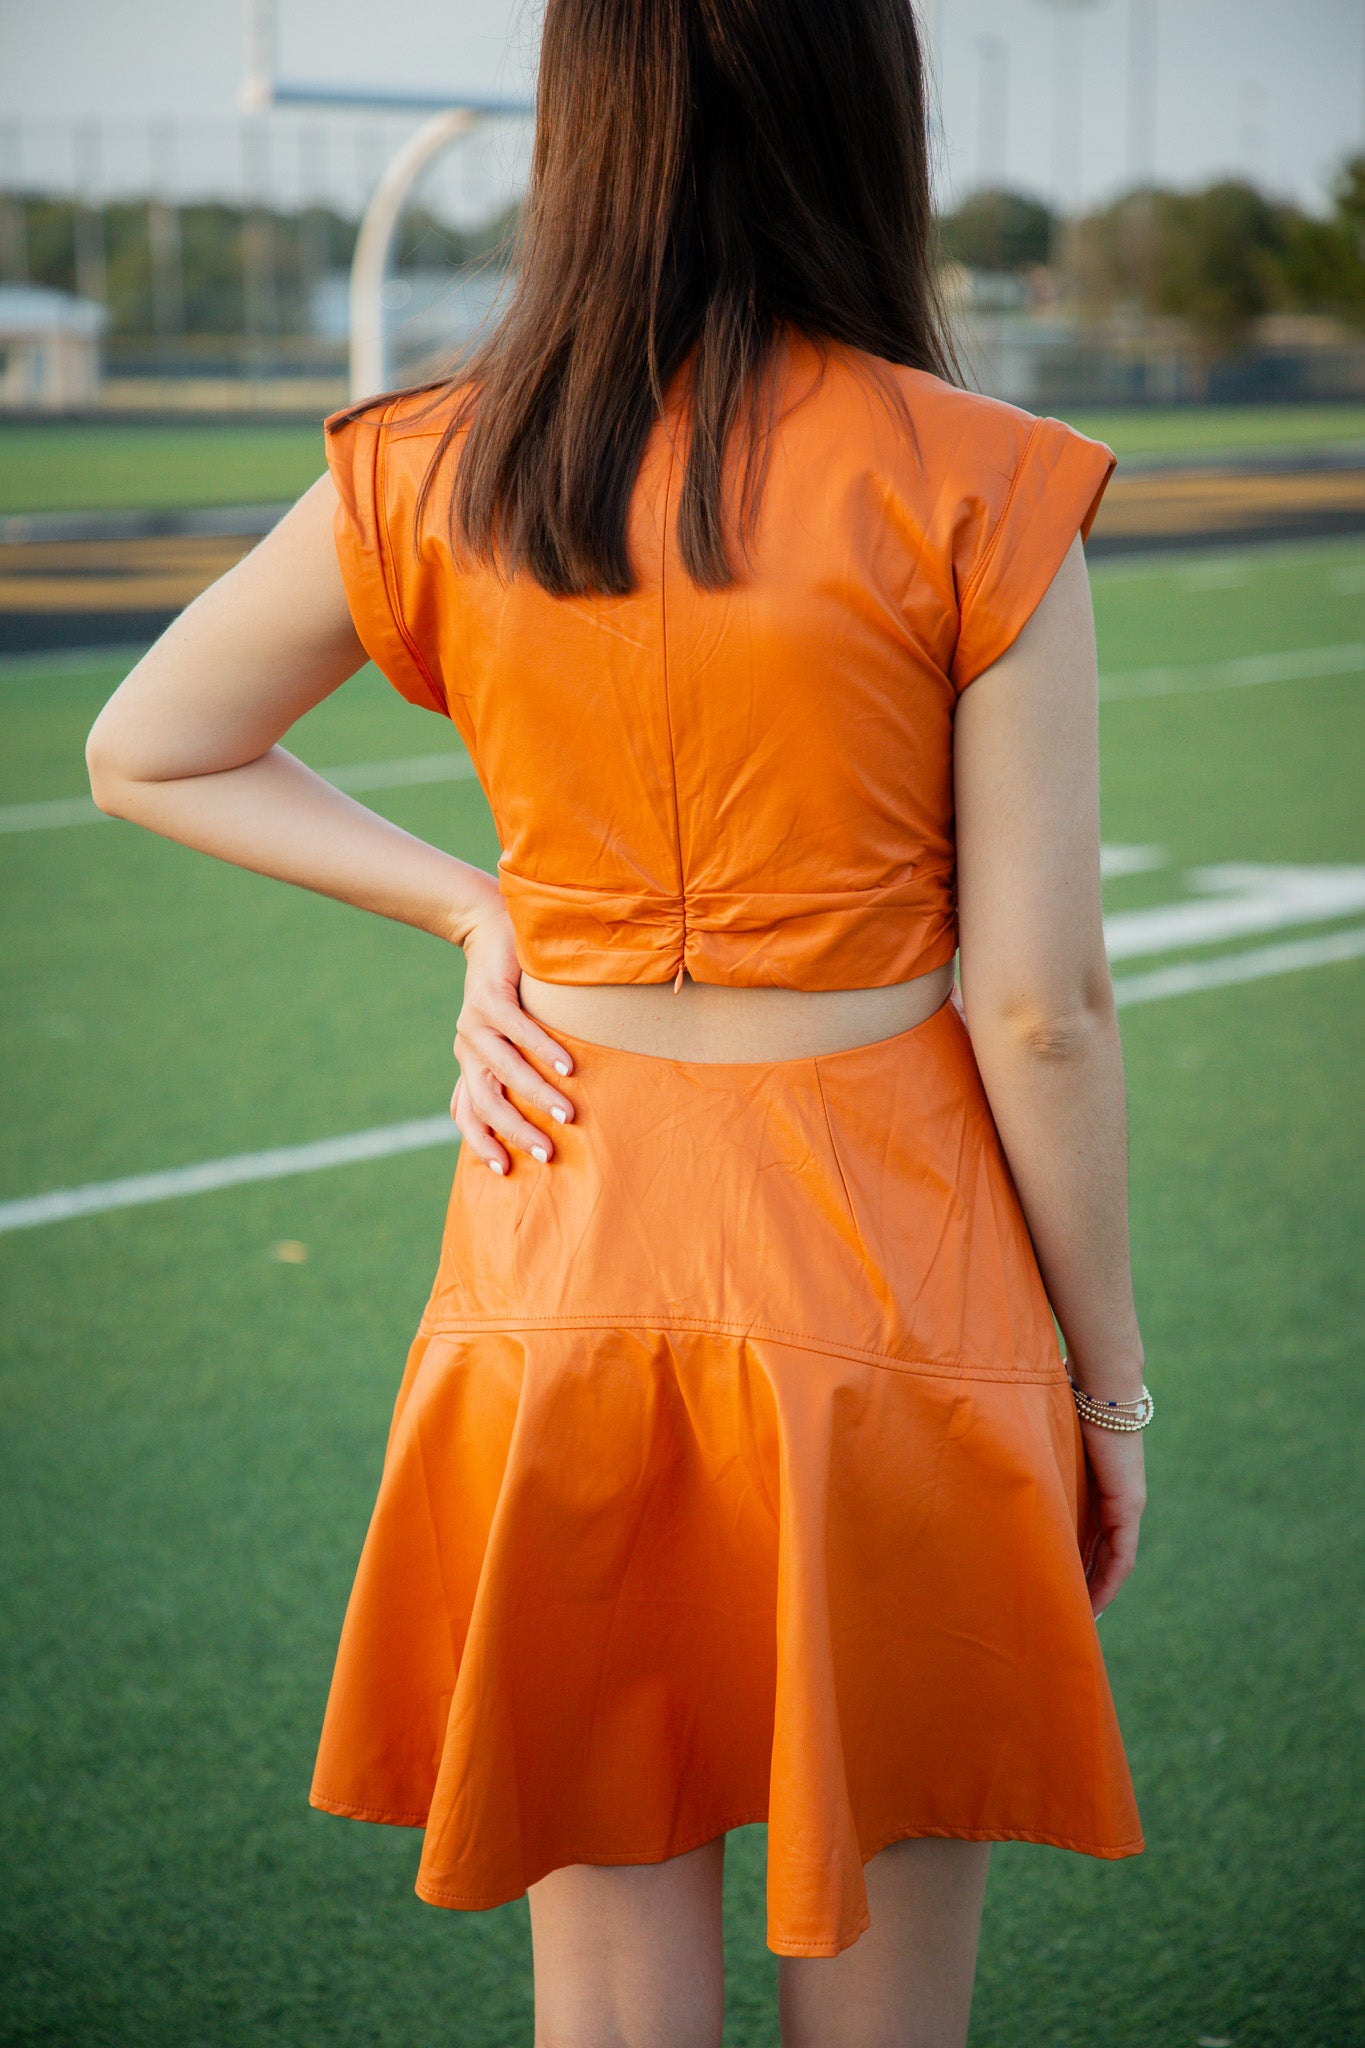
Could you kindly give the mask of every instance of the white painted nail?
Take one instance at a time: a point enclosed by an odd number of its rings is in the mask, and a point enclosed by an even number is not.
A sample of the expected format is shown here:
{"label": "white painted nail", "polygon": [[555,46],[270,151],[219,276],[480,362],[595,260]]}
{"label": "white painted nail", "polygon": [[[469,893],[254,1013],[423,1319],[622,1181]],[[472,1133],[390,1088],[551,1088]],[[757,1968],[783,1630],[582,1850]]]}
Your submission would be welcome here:
{"label": "white painted nail", "polygon": [[505,1175],[505,1165],[500,1161],[491,1159],[487,1162],[492,1172],[500,1176]]}
{"label": "white painted nail", "polygon": [[531,1147],[532,1156],[541,1163],[548,1163],[548,1153],[545,1148],[538,1146]]}
{"label": "white painted nail", "polygon": [[553,1062],[554,1070],[562,1076],[567,1076],[570,1070],[568,1064],[560,1059]]}
{"label": "white painted nail", "polygon": [[559,1123],[564,1125],[567,1121],[567,1111],[557,1105],[551,1107],[551,1111],[552,1117]]}

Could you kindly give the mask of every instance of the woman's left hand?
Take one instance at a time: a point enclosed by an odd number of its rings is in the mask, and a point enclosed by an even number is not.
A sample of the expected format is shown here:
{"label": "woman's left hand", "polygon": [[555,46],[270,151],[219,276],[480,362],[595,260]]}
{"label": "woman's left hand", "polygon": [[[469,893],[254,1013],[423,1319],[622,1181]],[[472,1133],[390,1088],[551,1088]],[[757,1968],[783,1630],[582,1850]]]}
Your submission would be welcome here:
{"label": "woman's left hand", "polygon": [[1097,1619],[1114,1599],[1136,1563],[1140,1525],[1146,1502],[1145,1459],[1141,1432],[1119,1433],[1082,1421],[1082,1435],[1094,1493],[1094,1535],[1087,1563],[1087,1578],[1092,1610]]}
{"label": "woman's left hand", "polygon": [[519,996],[520,974],[511,921],[500,899],[474,921],[463,942],[467,962],[464,995],[453,1048],[462,1072],[451,1102],[451,1114],[467,1146],[495,1173],[506,1174],[514,1148],[547,1166],[555,1150],[547,1131],[532,1123],[509,1098],[509,1092],[528,1107],[542,1111],[551,1124],[572,1121],[573,1104],[529,1063],[528,1054],[549,1070],[566,1077],[572,1072],[572,1058],[522,1007]]}

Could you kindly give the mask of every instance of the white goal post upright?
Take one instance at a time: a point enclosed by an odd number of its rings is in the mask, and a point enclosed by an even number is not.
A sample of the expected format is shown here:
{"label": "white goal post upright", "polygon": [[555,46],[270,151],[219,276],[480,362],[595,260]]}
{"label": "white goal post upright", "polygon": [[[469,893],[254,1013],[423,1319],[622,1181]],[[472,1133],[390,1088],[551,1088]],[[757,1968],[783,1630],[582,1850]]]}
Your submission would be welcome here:
{"label": "white goal post upright", "polygon": [[360,224],[350,274],[349,301],[349,386],[353,402],[384,390],[390,380],[382,293],[395,231],[407,199],[418,179],[442,151],[487,118],[531,115],[531,103],[457,94],[409,93],[364,87],[316,86],[275,79],[275,0],[245,0],[246,63],[238,101],[245,113],[264,113],[277,106],[424,113],[431,117],[409,137],[387,166],[368,202]]}
{"label": "white goal post upright", "polygon": [[429,164],[450,144],[469,131],[480,117],[470,109],[453,108],[430,117],[408,140],[389,163],[367,205],[359,229],[350,273],[349,296],[350,397],[353,403],[387,389],[390,380],[384,316],[383,289],[394,233],[408,195]]}

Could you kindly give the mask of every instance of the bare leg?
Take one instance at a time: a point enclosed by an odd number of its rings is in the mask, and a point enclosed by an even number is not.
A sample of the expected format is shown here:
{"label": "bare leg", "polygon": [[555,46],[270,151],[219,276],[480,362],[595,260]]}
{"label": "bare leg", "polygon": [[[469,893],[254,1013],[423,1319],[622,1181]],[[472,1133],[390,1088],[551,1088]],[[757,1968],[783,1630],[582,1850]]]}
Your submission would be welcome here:
{"label": "bare leg", "polygon": [[530,1888],[535,1998],[535,2048],[720,2048],[723,2020],[722,1888],[725,1836],[660,1864],[605,1867],[577,1865],[558,1870]]}
{"label": "bare leg", "polygon": [[782,1958],[779,1973],[779,2005],[783,2048],[962,2048],[966,2041],[990,1844],[919,1838],[891,1845],[872,1859],[864,1870],[872,1925],[853,1946],[834,1958]]}

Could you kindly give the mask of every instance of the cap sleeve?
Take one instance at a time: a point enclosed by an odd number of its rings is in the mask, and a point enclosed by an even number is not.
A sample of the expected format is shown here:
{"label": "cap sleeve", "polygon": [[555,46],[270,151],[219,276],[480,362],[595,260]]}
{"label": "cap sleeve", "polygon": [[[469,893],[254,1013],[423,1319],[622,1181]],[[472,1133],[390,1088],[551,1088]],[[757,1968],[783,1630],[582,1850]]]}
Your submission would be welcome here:
{"label": "cap sleeve", "polygon": [[1008,650],[1050,586],[1076,534],[1087,537],[1117,459],[1111,450],[1054,419],[1037,419],[1025,439],[995,522],[986,526],[976,559],[959,564],[959,633],[951,676],[959,693]]}
{"label": "cap sleeve", "polygon": [[339,499],[334,525],[335,542],[347,600],[356,632],[369,655],[400,694],[415,705],[449,716],[441,681],[431,672],[403,619],[402,570],[408,551],[394,545],[385,488],[385,464],[391,404],[357,413],[340,413],[325,421],[326,457]]}

